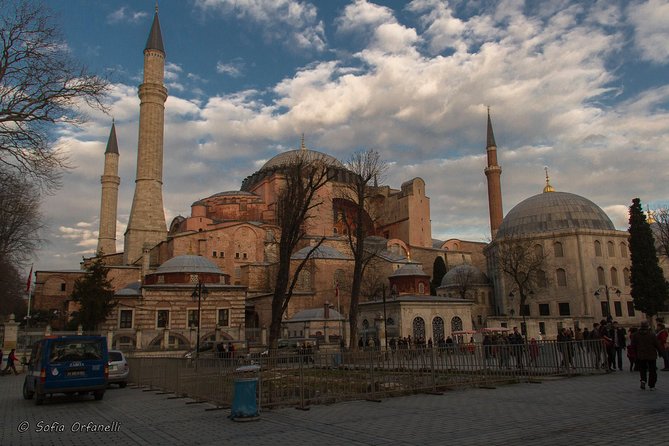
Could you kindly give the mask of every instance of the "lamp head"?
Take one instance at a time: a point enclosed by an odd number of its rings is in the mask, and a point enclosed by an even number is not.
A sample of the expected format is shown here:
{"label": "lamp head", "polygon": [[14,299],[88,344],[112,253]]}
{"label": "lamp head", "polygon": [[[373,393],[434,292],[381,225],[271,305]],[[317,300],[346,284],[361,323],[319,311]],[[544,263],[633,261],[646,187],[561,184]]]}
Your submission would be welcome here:
{"label": "lamp head", "polygon": [[621,292],[619,289],[617,291],[616,289],[615,295],[616,293],[617,297],[620,297],[622,293]]}
{"label": "lamp head", "polygon": [[594,295],[597,297],[601,296],[600,295],[600,291],[598,290],[596,291],[595,291]]}

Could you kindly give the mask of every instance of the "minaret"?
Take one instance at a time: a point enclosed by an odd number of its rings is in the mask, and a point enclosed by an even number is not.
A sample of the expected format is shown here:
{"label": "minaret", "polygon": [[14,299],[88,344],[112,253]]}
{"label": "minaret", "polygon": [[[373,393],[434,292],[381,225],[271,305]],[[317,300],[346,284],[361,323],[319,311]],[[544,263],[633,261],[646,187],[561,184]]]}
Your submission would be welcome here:
{"label": "minaret", "polygon": [[163,86],[165,55],[158,15],[157,6],[153,22],[144,52],[144,71],[143,82],[139,87],[140,108],[136,182],[134,196],[127,229],[125,233],[124,264],[134,264],[142,255],[144,247],[152,247],[165,239],[167,234],[162,194],[163,148],[164,116],[164,104],[167,98],[167,89]]}
{"label": "minaret", "polygon": [[116,224],[117,212],[118,192],[120,181],[118,174],[119,156],[117,140],[114,121],[112,125],[106,148],[103,174],[101,178],[102,189],[101,194],[100,220],[97,252],[101,251],[105,254],[112,254],[116,253]]}
{"label": "minaret", "polygon": [[487,128],[487,166],[484,171],[487,178],[488,188],[489,211],[491,232],[492,239],[496,236],[497,231],[502,222],[503,218],[501,184],[500,178],[502,171],[501,167],[497,164],[497,147],[495,142],[489,109],[488,107]]}

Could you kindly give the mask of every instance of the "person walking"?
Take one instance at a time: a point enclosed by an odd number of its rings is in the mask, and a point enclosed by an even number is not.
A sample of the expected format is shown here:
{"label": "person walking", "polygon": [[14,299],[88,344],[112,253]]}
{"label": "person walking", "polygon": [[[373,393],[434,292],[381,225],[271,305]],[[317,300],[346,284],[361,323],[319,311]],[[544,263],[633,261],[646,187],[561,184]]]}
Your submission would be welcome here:
{"label": "person walking", "polygon": [[20,374],[16,371],[15,362],[17,359],[15,355],[15,349],[12,349],[9,354],[7,358],[7,364],[4,370],[3,369],[3,374],[9,373],[10,368],[14,373],[16,375]]}
{"label": "person walking", "polygon": [[615,356],[617,363],[612,365],[613,368],[617,367],[621,372],[623,369],[623,350],[625,350],[627,346],[626,337],[626,330],[618,325],[618,323],[614,321],[613,323],[614,337],[614,342]]}
{"label": "person walking", "polygon": [[664,365],[662,371],[669,371],[669,350],[667,350],[667,338],[669,337],[669,333],[663,323],[657,323],[656,337],[657,337],[660,344],[662,348],[662,356]]}
{"label": "person walking", "polygon": [[638,332],[633,335],[631,343],[636,352],[637,359],[636,363],[640,374],[640,389],[645,390],[647,382],[650,390],[654,390],[657,380],[657,374],[656,359],[658,355],[662,356],[662,348],[659,341],[654,333],[650,329],[648,321],[642,321]]}

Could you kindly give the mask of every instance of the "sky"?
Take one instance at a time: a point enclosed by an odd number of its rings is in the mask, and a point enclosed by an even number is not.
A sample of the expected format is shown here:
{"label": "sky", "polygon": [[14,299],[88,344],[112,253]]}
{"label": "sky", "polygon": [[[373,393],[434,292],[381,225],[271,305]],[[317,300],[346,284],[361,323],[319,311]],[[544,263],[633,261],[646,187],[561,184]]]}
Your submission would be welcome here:
{"label": "sky", "polygon": [[[502,176],[504,215],[525,198],[543,192],[546,166],[554,189],[584,196],[605,210],[618,229],[627,230],[627,209],[636,196],[652,208],[668,205],[667,176],[669,157],[669,1],[490,1],[204,0],[160,0],[159,15],[166,55],[166,88],[163,193],[167,226],[176,215],[189,215],[192,202],[222,191],[239,190],[242,181],[278,153],[299,147],[302,133],[308,148],[330,154],[344,162],[359,150],[376,149],[390,166],[382,183],[398,189],[405,180],[423,177],[430,200],[433,238],[487,241],[490,237],[485,169],[486,111],[490,107]],[[111,122],[115,119],[120,154],[117,247],[120,252],[134,192],[139,108],[137,88],[141,81],[144,49],[155,9],[154,0],[49,0],[71,56],[111,82],[108,114],[92,110],[85,126],[57,128],[57,146],[67,154],[73,167],[63,176],[63,188],[44,200],[48,242],[35,259],[35,269],[77,269],[82,256],[91,256],[97,245],[100,203],[100,179]]]}

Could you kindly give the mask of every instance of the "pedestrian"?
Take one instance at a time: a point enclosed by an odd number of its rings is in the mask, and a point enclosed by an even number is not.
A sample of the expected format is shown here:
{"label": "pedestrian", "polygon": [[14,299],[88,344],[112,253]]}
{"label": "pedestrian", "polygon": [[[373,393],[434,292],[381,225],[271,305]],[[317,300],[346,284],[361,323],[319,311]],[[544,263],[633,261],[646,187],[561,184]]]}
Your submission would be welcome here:
{"label": "pedestrian", "polygon": [[512,347],[511,354],[516,358],[516,364],[517,368],[523,368],[523,344],[524,340],[522,334],[519,332],[518,327],[513,327],[513,331],[508,340]]}
{"label": "pedestrian", "polygon": [[667,348],[667,338],[669,337],[669,333],[663,323],[657,323],[656,337],[657,337],[660,344],[662,348],[662,356],[664,365],[662,371],[669,371],[669,351]]}
{"label": "pedestrian", "polygon": [[636,362],[640,375],[640,389],[645,390],[647,382],[650,390],[654,390],[657,380],[657,374],[656,359],[658,355],[662,356],[662,351],[660,343],[656,336],[650,329],[648,321],[642,321],[638,332],[633,335],[631,344],[635,349],[637,358]]}
{"label": "pedestrian", "polygon": [[630,372],[636,371],[636,351],[635,347],[631,344],[631,340],[634,334],[638,331],[637,327],[629,327],[629,335],[630,343],[627,348],[627,356],[629,360],[630,364]]}
{"label": "pedestrian", "polygon": [[2,349],[0,349],[0,369],[2,368],[3,358],[4,354]]}
{"label": "pedestrian", "polygon": [[3,374],[9,373],[10,368],[14,373],[16,375],[18,375],[18,373],[15,366],[15,362],[17,359],[15,355],[15,349],[11,349],[11,350],[7,358],[7,364],[4,370],[3,369]]}
{"label": "pedestrian", "polygon": [[537,366],[537,359],[539,355],[540,351],[538,343],[536,339],[535,338],[531,338],[529,346],[529,354],[530,364],[536,366]]}
{"label": "pedestrian", "polygon": [[[616,321],[613,322],[614,336],[614,341],[615,357],[617,362],[617,366],[620,372],[623,370],[622,363],[622,357],[623,359],[622,351],[626,349],[627,344],[626,339],[626,330],[622,327],[620,327]],[[613,366],[615,369],[615,363]]]}

